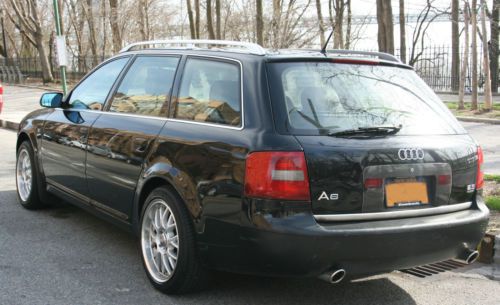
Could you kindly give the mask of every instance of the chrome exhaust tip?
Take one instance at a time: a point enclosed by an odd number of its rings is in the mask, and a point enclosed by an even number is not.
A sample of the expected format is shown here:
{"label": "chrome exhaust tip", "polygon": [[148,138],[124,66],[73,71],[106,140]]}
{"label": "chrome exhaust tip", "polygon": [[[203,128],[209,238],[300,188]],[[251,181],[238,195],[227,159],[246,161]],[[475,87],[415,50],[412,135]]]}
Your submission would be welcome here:
{"label": "chrome exhaust tip", "polygon": [[319,276],[319,278],[329,283],[333,284],[337,284],[339,283],[345,278],[346,272],[344,269],[338,269],[332,272],[327,272]]}
{"label": "chrome exhaust tip", "polygon": [[475,262],[478,258],[479,256],[479,252],[475,250],[474,251],[467,249],[466,248],[457,258],[457,260],[465,264],[471,264]]}

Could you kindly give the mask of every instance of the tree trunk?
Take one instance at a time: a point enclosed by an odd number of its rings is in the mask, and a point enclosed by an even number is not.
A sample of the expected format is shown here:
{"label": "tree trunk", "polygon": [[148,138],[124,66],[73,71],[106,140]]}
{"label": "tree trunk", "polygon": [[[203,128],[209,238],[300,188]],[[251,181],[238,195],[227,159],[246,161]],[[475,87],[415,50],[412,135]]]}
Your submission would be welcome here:
{"label": "tree trunk", "polygon": [[335,1],[335,16],[334,21],[335,19],[334,30],[334,48],[337,49],[343,49],[344,47],[343,30],[344,8],[345,10],[344,4],[344,0],[332,0]]}
{"label": "tree trunk", "polygon": [[41,66],[42,70],[42,75],[43,83],[53,82],[53,76],[50,68],[50,64],[48,60],[48,57],[45,50],[43,40],[44,42],[43,35],[39,34],[40,35],[35,35],[36,48],[38,52]]}
{"label": "tree trunk", "polygon": [[139,3],[138,11],[139,15],[139,30],[141,37],[141,41],[145,41],[149,40],[147,30],[146,20],[147,8],[147,3],[146,5],[147,0],[140,0]]}
{"label": "tree trunk", "polygon": [[472,110],[478,110],[478,65],[477,42],[477,16],[476,12],[477,8],[477,0],[472,0],[471,11],[471,21],[472,29],[471,33],[472,47],[471,45],[472,51],[472,86],[471,107]]}
{"label": "tree trunk", "polygon": [[98,61],[97,41],[95,28],[94,23],[93,11],[92,0],[86,0],[86,2],[82,2],[82,5],[85,5],[84,10],[87,21],[87,23],[89,30],[89,37],[90,47],[92,55],[92,65],[95,66],[98,64],[99,60]]}
{"label": "tree trunk", "polygon": [[490,40],[490,64],[491,80],[492,92],[497,93],[499,84],[499,57],[500,53],[499,46],[499,28],[500,0],[493,0],[491,15],[490,26],[491,39]]}
{"label": "tree trunk", "polygon": [[484,96],[485,102],[483,110],[487,111],[491,111],[492,107],[492,102],[491,81],[489,61],[489,52],[487,35],[486,24],[486,5],[485,0],[481,0],[481,25],[483,38],[482,40],[483,54],[483,58],[484,80],[485,81],[484,88]]}
{"label": "tree trunk", "polygon": [[191,4],[191,0],[186,0],[187,6],[188,18],[189,22],[191,39],[196,39],[196,33],[194,21],[193,12]]}
{"label": "tree trunk", "polygon": [[199,0],[195,0],[194,2],[195,8],[195,25],[196,39],[200,39],[200,5]]}
{"label": "tree trunk", "polygon": [[110,23],[112,32],[113,50],[114,53],[118,53],[122,47],[122,41],[119,24],[118,23],[118,0],[109,0],[110,8]]}
{"label": "tree trunk", "polygon": [[273,0],[273,10],[272,31],[272,37],[271,41],[272,47],[277,48],[281,48],[280,35],[281,13],[281,1],[279,0]]}
{"label": "tree trunk", "polygon": [[351,4],[351,0],[347,0],[346,2],[347,10],[347,22],[345,44],[345,49],[350,49],[351,47],[351,41],[352,21],[352,15]]}
{"label": "tree trunk", "polygon": [[390,0],[377,0],[377,12],[378,34],[378,39],[379,51],[389,53],[394,55],[394,43],[393,22],[391,2]]}
{"label": "tree trunk", "polygon": [[207,24],[207,28],[209,36],[209,39],[215,39],[215,35],[213,27],[212,14],[212,5],[211,0],[206,0],[206,12]]}
{"label": "tree trunk", "polygon": [[460,75],[459,94],[458,109],[460,110],[465,109],[464,102],[464,92],[466,84],[466,79],[469,57],[469,21],[470,23],[469,16],[469,12],[468,3],[465,1],[463,10],[464,14],[464,55],[463,55],[461,71]]}
{"label": "tree trunk", "polygon": [[216,38],[220,40],[221,38],[222,40],[221,31],[221,5],[220,0],[215,0],[216,19]]}
{"label": "tree trunk", "polygon": [[321,47],[323,47],[325,43],[325,32],[324,25],[321,8],[321,0],[316,0],[316,5],[318,24],[319,28],[320,40]]}
{"label": "tree trunk", "polygon": [[263,16],[263,5],[262,0],[256,0],[256,29],[257,43],[262,46],[264,46],[264,42],[263,33],[264,29]]}
{"label": "tree trunk", "polygon": [[[406,52],[406,30],[405,11],[404,0],[399,0],[399,12],[400,32],[400,58],[403,63],[407,63]],[[455,0],[453,1],[457,1],[459,0]]]}
{"label": "tree trunk", "polygon": [[452,0],[452,23],[451,21],[452,29],[452,41],[451,39],[452,48],[451,53],[452,51],[451,76],[451,86],[453,91],[457,91],[459,86],[460,63],[459,48],[460,41],[459,34],[459,0]]}

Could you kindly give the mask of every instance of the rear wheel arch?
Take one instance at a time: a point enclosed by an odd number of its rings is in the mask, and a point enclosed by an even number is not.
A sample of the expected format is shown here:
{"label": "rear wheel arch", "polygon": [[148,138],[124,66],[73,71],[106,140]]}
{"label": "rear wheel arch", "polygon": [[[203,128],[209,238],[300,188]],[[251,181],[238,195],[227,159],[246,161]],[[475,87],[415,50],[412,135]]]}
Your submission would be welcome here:
{"label": "rear wheel arch", "polygon": [[181,202],[185,205],[185,201],[180,194],[173,185],[166,177],[158,176],[154,176],[146,180],[139,189],[137,203],[136,207],[134,209],[134,213],[135,233],[139,234],[140,230],[140,225],[142,210],[144,206],[146,200],[151,192],[160,187],[167,187],[172,193],[176,195]]}

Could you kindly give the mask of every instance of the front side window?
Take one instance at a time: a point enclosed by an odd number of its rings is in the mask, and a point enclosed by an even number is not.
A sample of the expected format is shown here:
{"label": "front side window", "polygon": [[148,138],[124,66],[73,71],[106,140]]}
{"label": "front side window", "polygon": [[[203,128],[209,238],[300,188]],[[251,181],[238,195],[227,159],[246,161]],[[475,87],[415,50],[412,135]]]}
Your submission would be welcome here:
{"label": "front side window", "polygon": [[79,109],[102,110],[103,107],[110,90],[119,74],[126,64],[129,58],[128,57],[124,57],[112,61],[100,67],[80,83],[72,92],[68,103],[71,108]]}
{"label": "front side window", "polygon": [[292,63],[273,63],[269,65],[273,107],[275,107],[277,116],[281,118],[281,123],[277,123],[277,128],[298,135],[324,135],[349,130],[382,126],[401,127],[400,135],[447,134],[464,133],[463,129],[446,107],[425,83],[411,70],[399,67],[321,62],[296,62]]}
{"label": "front side window", "polygon": [[110,108],[111,112],[131,113],[135,114],[155,116],[166,116],[168,109],[168,104],[169,96],[173,83],[179,59],[176,57],[154,56],[143,56],[136,59],[126,74],[113,97]]}
{"label": "front side window", "polygon": [[233,63],[219,61],[190,58],[187,60],[182,79],[178,99],[175,105],[174,117],[178,119],[189,120],[235,126],[241,126],[241,83],[239,66]]}

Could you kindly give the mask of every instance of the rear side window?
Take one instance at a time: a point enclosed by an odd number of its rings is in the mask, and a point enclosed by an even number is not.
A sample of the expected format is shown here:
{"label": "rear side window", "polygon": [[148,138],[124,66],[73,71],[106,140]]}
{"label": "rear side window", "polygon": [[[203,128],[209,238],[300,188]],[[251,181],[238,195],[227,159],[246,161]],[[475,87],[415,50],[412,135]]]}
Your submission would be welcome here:
{"label": "rear side window", "polygon": [[120,58],[107,63],[100,67],[85,79],[72,91],[69,102],[70,107],[76,109],[81,109],[102,110],[104,104],[110,90],[129,58],[125,56],[124,58]]}
{"label": "rear side window", "polygon": [[165,116],[168,111],[168,101],[179,59],[176,57],[154,56],[143,56],[136,59],[130,68],[113,96],[110,108],[111,112],[129,113],[153,116]]}
{"label": "rear side window", "polygon": [[241,126],[241,94],[240,90],[241,86],[240,71],[239,65],[232,63],[220,61],[191,58],[187,60],[182,79],[180,89],[177,101],[174,106],[174,118],[185,120],[189,120],[235,126]]}

